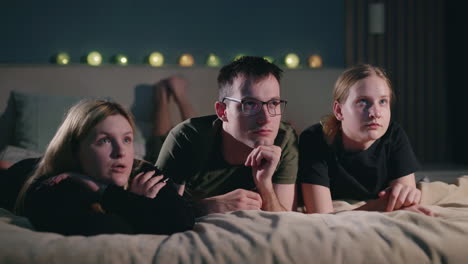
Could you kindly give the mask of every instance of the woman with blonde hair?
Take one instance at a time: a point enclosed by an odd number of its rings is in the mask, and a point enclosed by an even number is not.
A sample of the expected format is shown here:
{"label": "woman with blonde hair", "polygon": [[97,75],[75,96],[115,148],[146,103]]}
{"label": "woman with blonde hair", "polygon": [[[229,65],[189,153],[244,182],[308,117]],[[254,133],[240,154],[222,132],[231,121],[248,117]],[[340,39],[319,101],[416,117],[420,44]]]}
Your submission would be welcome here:
{"label": "woman with blonde hair", "polygon": [[431,215],[431,211],[419,205],[421,193],[416,187],[414,172],[418,169],[419,165],[414,154],[407,136],[401,127],[395,122],[391,121],[391,104],[394,100],[394,94],[390,82],[383,69],[366,64],[353,67],[343,72],[336,82],[333,94],[333,114],[326,117],[319,123],[314,125],[303,131],[299,143],[300,159],[299,174],[298,178],[301,184],[304,202],[307,213],[329,213],[334,211],[332,201],[337,199],[354,200],[364,200],[368,202],[356,210],[386,211],[405,209]]}
{"label": "woman with blonde hair", "polygon": [[81,101],[70,109],[63,122],[48,146],[44,155],[40,160],[32,175],[25,184],[17,200],[16,209],[17,213],[25,215],[39,231],[55,232],[67,235],[92,235],[106,233],[138,233],[167,234],[192,229],[194,222],[194,214],[191,206],[177,194],[175,187],[149,163],[134,160],[133,136],[135,131],[134,119],[127,110],[117,103],[101,100]]}

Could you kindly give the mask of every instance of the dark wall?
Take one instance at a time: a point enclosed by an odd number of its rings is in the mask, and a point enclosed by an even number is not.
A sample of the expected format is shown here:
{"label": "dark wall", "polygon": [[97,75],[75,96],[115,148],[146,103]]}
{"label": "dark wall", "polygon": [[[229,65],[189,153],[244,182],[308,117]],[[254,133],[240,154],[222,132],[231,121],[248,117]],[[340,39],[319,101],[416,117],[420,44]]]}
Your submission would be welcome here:
{"label": "dark wall", "polygon": [[468,56],[467,52],[468,44],[466,36],[466,24],[464,20],[466,15],[466,11],[458,6],[456,2],[451,1],[447,1],[446,6],[446,34],[447,66],[446,70],[447,80],[447,88],[449,104],[449,129],[452,135],[453,153],[454,160],[468,166],[468,112],[467,108],[468,86],[466,81],[468,69]]}
{"label": "dark wall", "polygon": [[[433,0],[347,0],[345,5],[346,29],[346,64],[350,66],[359,63],[372,63],[385,68],[392,82],[396,95],[396,102],[392,111],[392,117],[401,124],[407,133],[417,157],[423,164],[436,163],[455,163],[468,164],[468,143],[467,130],[468,122],[466,104],[468,86],[466,85],[467,61],[466,50],[468,46],[466,42],[466,27],[462,20],[466,12],[452,1]],[[380,35],[368,33],[369,23],[367,15],[368,4],[379,2],[385,5],[385,31]]]}
{"label": "dark wall", "polygon": [[300,56],[304,66],[307,57],[316,53],[321,55],[326,67],[344,67],[344,0],[308,0],[292,2],[284,1],[253,1],[249,0],[227,1],[163,1],[145,0],[139,1],[105,0],[89,1],[46,0],[40,1],[27,0],[25,1],[4,1],[0,6],[0,63],[48,63],[51,56],[60,51],[68,52],[75,63],[84,55],[93,50],[100,51],[107,63],[116,53],[124,53],[129,57],[130,63],[140,64],[151,51],[161,51],[169,64],[175,64],[177,57],[183,53],[191,53],[195,58],[197,64],[203,64],[207,55],[213,53],[219,55],[224,63],[230,60],[239,53],[280,58],[289,52],[295,52]]}

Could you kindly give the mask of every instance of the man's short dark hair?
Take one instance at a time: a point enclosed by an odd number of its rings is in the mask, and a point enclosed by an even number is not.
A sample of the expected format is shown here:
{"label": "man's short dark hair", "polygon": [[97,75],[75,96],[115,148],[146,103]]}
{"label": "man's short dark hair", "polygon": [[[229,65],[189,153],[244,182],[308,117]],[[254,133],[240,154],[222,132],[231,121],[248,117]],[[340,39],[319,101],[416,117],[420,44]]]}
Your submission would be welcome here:
{"label": "man's short dark hair", "polygon": [[236,60],[229,64],[222,67],[217,78],[218,82],[219,99],[220,101],[225,97],[230,95],[232,91],[231,90],[234,79],[240,75],[244,76],[246,78],[256,81],[260,80],[266,77],[271,74],[277,79],[278,83],[280,82],[282,71],[279,67],[274,64],[269,62],[265,59],[261,57],[249,56],[244,56],[237,60]]}

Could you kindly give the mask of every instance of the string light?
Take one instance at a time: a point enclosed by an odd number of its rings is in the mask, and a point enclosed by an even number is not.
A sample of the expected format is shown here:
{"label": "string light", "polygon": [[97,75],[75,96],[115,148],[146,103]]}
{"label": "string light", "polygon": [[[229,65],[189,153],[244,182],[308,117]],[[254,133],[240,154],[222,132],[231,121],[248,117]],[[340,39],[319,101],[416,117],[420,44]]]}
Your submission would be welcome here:
{"label": "string light", "polygon": [[190,67],[194,65],[194,59],[192,55],[188,54],[182,54],[179,59],[179,65],[183,67]]}
{"label": "string light", "polygon": [[[85,61],[88,65],[95,66],[101,65],[103,61],[102,55],[96,51],[92,51],[85,56]],[[294,53],[289,53],[284,58],[284,65],[288,68],[292,69],[300,67],[300,59],[298,55]],[[147,58],[148,64],[154,67],[159,67],[164,65],[164,56],[159,52],[152,52]],[[183,67],[192,67],[195,63],[195,58],[190,54],[186,53],[179,56],[178,64]],[[317,54],[314,54],[308,57],[307,64],[309,68],[319,68],[323,67],[323,61],[321,56]],[[52,59],[52,61],[59,65],[68,65],[70,62],[70,57],[68,53],[64,52],[58,52]],[[221,67],[221,58],[214,53],[210,53],[206,60],[206,65],[210,67]],[[124,54],[117,54],[112,58],[115,64],[124,66],[129,64],[129,58]],[[272,64],[275,60],[272,56],[263,56],[264,59]],[[243,54],[239,54],[232,59],[235,61],[247,55]]]}
{"label": "string light", "polygon": [[290,53],[285,56],[284,62],[287,68],[297,68],[299,65],[300,60],[298,56],[297,55],[293,53]]}
{"label": "string light", "polygon": [[150,54],[148,58],[148,62],[151,66],[155,67],[159,67],[163,65],[164,63],[164,57],[161,53],[157,52],[154,52]]}
{"label": "string light", "polygon": [[245,56],[247,55],[243,54],[238,54],[238,55],[234,57],[233,61],[236,61]]}
{"label": "string light", "polygon": [[219,57],[212,53],[208,55],[207,62],[206,61],[207,66],[212,67],[219,67],[221,63]]}
{"label": "string light", "polygon": [[65,52],[61,52],[57,54],[55,58],[56,63],[60,65],[65,65],[69,64],[70,60],[70,59],[69,55]]}
{"label": "string light", "polygon": [[321,56],[317,55],[311,55],[308,61],[310,69],[311,68],[318,68],[322,67],[322,63],[323,64]]}
{"label": "string light", "polygon": [[102,56],[99,52],[95,51],[93,51],[89,53],[86,58],[87,63],[92,66],[99,66],[102,62]]}
{"label": "string light", "polygon": [[115,63],[118,65],[124,66],[128,64],[128,60],[127,56],[126,56],[123,54],[117,54],[115,57]]}
{"label": "string light", "polygon": [[269,62],[271,63],[275,62],[274,61],[273,57],[267,56],[262,57]]}

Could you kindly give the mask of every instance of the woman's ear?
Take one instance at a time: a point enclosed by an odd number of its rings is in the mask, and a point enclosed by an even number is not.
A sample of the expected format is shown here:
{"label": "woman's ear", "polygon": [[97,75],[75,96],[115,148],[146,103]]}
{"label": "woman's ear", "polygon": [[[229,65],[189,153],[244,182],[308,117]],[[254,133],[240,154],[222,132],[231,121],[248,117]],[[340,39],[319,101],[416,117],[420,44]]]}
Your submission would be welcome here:
{"label": "woman's ear", "polygon": [[229,121],[227,120],[226,111],[226,104],[219,101],[216,101],[215,104],[215,110],[218,117],[218,118],[224,122]]}
{"label": "woman's ear", "polygon": [[340,103],[337,101],[335,101],[333,107],[333,111],[335,116],[337,120],[342,121],[343,119],[342,111],[342,107]]}

